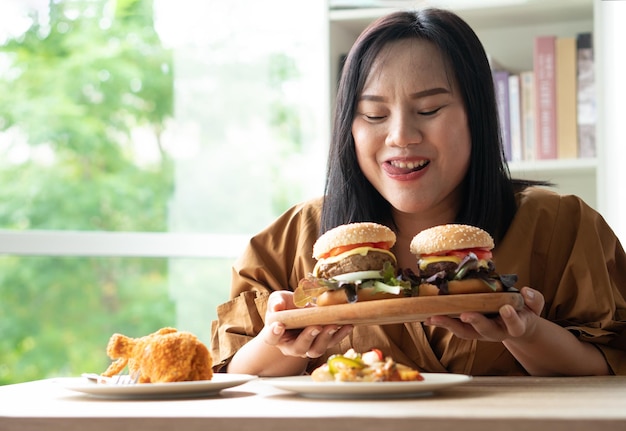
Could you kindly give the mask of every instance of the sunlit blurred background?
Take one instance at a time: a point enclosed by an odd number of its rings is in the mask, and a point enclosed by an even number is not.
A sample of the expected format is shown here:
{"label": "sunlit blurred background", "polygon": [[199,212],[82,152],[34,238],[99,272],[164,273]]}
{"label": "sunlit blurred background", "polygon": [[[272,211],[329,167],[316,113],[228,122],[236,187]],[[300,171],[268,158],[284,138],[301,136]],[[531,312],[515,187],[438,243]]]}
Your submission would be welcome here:
{"label": "sunlit blurred background", "polygon": [[[296,201],[322,194],[328,130],[328,72],[325,3],[282,0],[195,1],[191,0],[2,0],[0,8],[0,228],[27,235],[14,239],[21,247],[29,238],[44,245],[54,256],[32,253],[0,255],[0,384],[104,369],[109,363],[104,350],[112,332],[141,336],[167,325],[194,332],[208,344],[216,305],[228,299],[231,263],[248,239]],[[148,235],[156,235],[160,249],[155,251]],[[37,237],[52,230],[55,235]],[[89,232],[105,233],[90,238]]]}

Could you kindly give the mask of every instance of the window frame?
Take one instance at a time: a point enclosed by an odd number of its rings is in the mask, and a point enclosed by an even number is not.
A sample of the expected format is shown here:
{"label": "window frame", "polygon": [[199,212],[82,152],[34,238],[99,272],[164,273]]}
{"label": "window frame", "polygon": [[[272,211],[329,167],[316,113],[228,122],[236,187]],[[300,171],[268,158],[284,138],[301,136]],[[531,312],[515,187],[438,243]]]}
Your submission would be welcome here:
{"label": "window frame", "polygon": [[240,255],[249,239],[248,235],[197,233],[122,232],[85,231],[34,230],[22,231],[0,230],[0,254],[7,255],[36,256],[113,257],[153,257],[176,258],[235,258]]}

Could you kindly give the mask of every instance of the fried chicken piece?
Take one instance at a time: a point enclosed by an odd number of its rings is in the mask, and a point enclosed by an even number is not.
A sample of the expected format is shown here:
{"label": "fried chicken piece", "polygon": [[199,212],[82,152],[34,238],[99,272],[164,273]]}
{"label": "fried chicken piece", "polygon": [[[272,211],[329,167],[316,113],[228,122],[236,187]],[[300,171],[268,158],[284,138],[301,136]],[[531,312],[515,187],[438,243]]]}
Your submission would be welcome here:
{"label": "fried chicken piece", "polygon": [[117,333],[112,335],[107,346],[107,355],[114,360],[102,375],[109,377],[121,373],[127,365],[130,374],[134,376],[139,373],[138,383],[155,383],[206,380],[212,379],[212,359],[207,348],[195,335],[172,328],[162,328],[156,332],[140,338],[132,338]]}

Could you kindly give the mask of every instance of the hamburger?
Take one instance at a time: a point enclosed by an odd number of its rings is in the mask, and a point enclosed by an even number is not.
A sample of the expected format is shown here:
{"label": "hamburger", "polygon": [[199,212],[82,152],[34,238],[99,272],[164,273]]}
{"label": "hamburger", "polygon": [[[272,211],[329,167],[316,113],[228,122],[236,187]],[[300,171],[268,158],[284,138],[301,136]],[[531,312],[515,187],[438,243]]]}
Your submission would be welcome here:
{"label": "hamburger", "polygon": [[396,241],[396,234],[386,226],[370,222],[362,222],[341,225],[328,231],[318,238],[313,247],[313,256],[317,261],[312,273],[301,281],[294,293],[295,306],[302,307],[309,304],[321,306],[370,300],[402,297],[410,293],[411,284],[397,276],[397,263],[395,255],[390,251]]}
{"label": "hamburger", "polygon": [[481,293],[499,292],[513,289],[517,279],[517,275],[499,275],[495,270],[495,265],[492,259],[493,239],[486,231],[474,226],[459,224],[446,224],[427,229],[416,235],[410,243],[410,252],[416,257],[418,266],[417,276],[419,280],[418,295],[423,296],[442,294]]}

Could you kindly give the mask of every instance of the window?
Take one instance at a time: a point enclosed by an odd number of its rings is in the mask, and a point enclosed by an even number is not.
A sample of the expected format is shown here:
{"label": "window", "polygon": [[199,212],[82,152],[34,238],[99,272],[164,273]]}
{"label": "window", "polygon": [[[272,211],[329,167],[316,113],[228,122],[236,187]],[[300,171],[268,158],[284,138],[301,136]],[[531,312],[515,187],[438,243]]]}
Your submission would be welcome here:
{"label": "window", "polygon": [[322,193],[328,126],[326,2],[231,0],[227,1],[159,0],[10,0],[0,3],[0,175],[0,254],[0,384],[100,370],[110,362],[105,354],[106,341],[114,331],[137,337],[167,325],[194,332],[207,344],[216,305],[228,299],[231,263],[249,238],[294,203]]}

